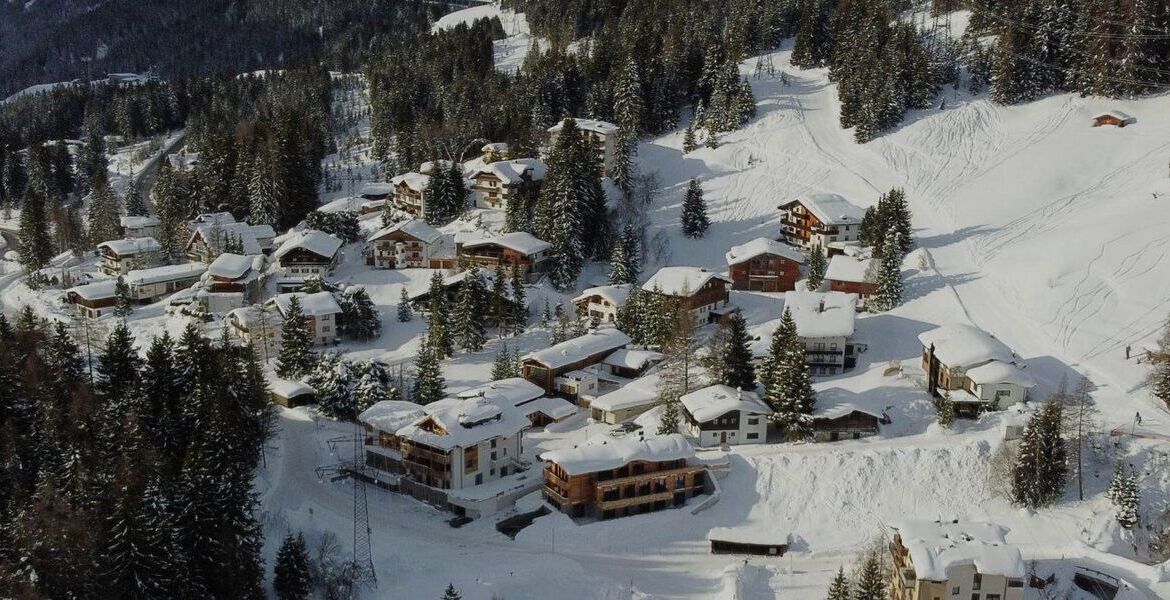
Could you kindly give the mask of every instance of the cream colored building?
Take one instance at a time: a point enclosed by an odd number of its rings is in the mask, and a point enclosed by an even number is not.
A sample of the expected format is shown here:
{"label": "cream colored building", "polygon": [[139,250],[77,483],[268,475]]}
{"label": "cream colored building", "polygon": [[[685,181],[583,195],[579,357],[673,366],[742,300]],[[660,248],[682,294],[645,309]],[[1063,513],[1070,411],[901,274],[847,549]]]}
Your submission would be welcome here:
{"label": "cream colored building", "polygon": [[1019,550],[1005,541],[1006,529],[995,524],[953,521],[911,521],[893,526],[893,539],[889,545],[891,557],[891,600],[1023,600],[1025,587],[1025,566]]}

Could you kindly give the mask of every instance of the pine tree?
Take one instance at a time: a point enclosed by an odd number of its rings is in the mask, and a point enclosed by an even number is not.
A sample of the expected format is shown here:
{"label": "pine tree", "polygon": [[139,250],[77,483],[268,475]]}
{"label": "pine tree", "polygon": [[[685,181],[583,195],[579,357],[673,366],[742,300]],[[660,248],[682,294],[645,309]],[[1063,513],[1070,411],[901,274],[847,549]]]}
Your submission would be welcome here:
{"label": "pine tree", "polygon": [[[860,224],[859,239],[859,244],[864,247],[870,247],[879,246],[884,232],[883,225],[880,221],[879,212],[877,208],[871,206],[866,209],[862,220]],[[885,194],[879,200],[879,207],[884,200]]]}
{"label": "pine tree", "polygon": [[684,154],[689,154],[698,148],[695,135],[695,124],[693,119],[688,125],[684,132],[682,150]]}
{"label": "pine tree", "polygon": [[827,267],[827,261],[823,250],[818,243],[811,248],[808,266],[807,289],[811,291],[815,291],[819,289],[823,283]]}
{"label": "pine tree", "polygon": [[341,318],[342,322],[341,333],[347,337],[364,341],[374,339],[381,335],[382,325],[380,314],[369,295],[362,286],[354,286],[345,290],[341,295],[339,304],[342,310]]}
{"label": "pine tree", "polygon": [[883,564],[881,552],[877,550],[871,550],[867,554],[858,571],[853,600],[887,600],[886,579],[887,574]]}
{"label": "pine tree", "polygon": [[877,278],[877,291],[874,297],[867,303],[867,307],[878,312],[890,311],[900,305],[902,301],[903,286],[901,268],[902,261],[901,244],[901,237],[896,231],[887,236],[879,266]]}
{"label": "pine tree", "polygon": [[315,360],[311,370],[303,379],[314,391],[314,397],[324,413],[341,419],[353,419],[357,413],[352,387],[354,382],[350,365],[331,353],[326,353]]}
{"label": "pine tree", "polygon": [[427,339],[438,361],[454,354],[453,336],[449,326],[451,319],[442,275],[437,271],[432,275],[428,292],[428,313],[427,317],[428,329]]}
{"label": "pine tree", "polygon": [[706,204],[703,195],[702,187],[697,179],[692,179],[689,183],[682,206],[681,220],[683,234],[692,238],[702,238],[709,226]]}
{"label": "pine tree", "polygon": [[787,437],[793,441],[807,439],[811,434],[811,415],[816,401],[805,357],[805,346],[797,334],[796,325],[790,311],[786,308],[779,325],[773,334],[768,356],[762,366],[761,380],[765,382],[764,398],[774,412],[773,421],[785,430]]}
{"label": "pine tree", "polygon": [[299,534],[295,537],[290,533],[284,539],[279,549],[274,568],[273,588],[279,600],[307,600],[312,590],[312,581],[308,554],[303,534]]}
{"label": "pine tree", "polygon": [[523,333],[527,327],[529,314],[524,281],[518,270],[512,270],[510,285],[512,305],[511,306],[512,314],[509,319],[511,325],[512,333],[517,334]]}
{"label": "pine tree", "polygon": [[476,352],[483,348],[486,340],[485,329],[485,303],[486,289],[482,274],[477,267],[472,267],[463,281],[457,301],[454,328],[454,335],[463,350],[470,352]]}
{"label": "pine tree", "polygon": [[120,212],[119,201],[113,190],[105,182],[100,182],[92,189],[88,211],[88,223],[89,239],[95,244],[105,241],[121,239]]}
{"label": "pine tree", "polygon": [[20,261],[26,271],[31,273],[44,267],[54,255],[53,239],[50,235],[49,226],[46,210],[46,199],[37,186],[30,183],[23,198],[19,229],[20,246],[19,251]]}
{"label": "pine tree", "polygon": [[518,376],[517,372],[515,359],[505,343],[497,353],[491,372],[491,380],[496,381],[506,379]]}
{"label": "pine tree", "polygon": [[449,583],[441,599],[442,600],[462,600],[462,595],[455,589],[453,585]]}
{"label": "pine tree", "polygon": [[1119,463],[1108,488],[1106,495],[1118,509],[1116,517],[1120,526],[1126,529],[1131,529],[1139,522],[1140,494],[1137,475],[1132,465],[1124,465]]}
{"label": "pine tree", "polygon": [[130,315],[132,311],[131,300],[131,291],[123,276],[119,276],[116,281],[115,286],[115,295],[116,301],[113,314],[124,319]]}
{"label": "pine tree", "polygon": [[1014,502],[1030,508],[1036,508],[1049,505],[1055,502],[1063,492],[1067,476],[1067,450],[1061,434],[1063,417],[1063,407],[1059,398],[1052,398],[1028,420],[1021,440],[1017,462],[1013,470],[1012,491]]}
{"label": "pine tree", "polygon": [[677,433],[680,419],[679,408],[679,400],[677,398],[665,401],[663,410],[658,429],[656,431],[656,435],[667,435]]}
{"label": "pine tree", "polygon": [[898,241],[897,247],[903,256],[913,248],[911,216],[904,191],[900,188],[893,188],[885,196],[885,205],[882,217],[882,221],[888,230],[887,236],[898,236]]}
{"label": "pine tree", "polygon": [[127,187],[123,201],[128,216],[147,216],[149,212],[136,182],[131,180]]}
{"label": "pine tree", "polygon": [[547,158],[548,168],[537,203],[533,225],[534,235],[552,244],[553,265],[549,274],[552,282],[558,289],[567,289],[573,286],[585,260],[608,249],[601,246],[604,240],[596,234],[595,226],[605,217],[605,195],[601,183],[601,168],[591,143],[581,136],[576,121],[567,118],[562,124]]}
{"label": "pine tree", "polygon": [[1151,374],[1151,390],[1154,396],[1162,400],[1170,409],[1170,323],[1169,321],[1160,343],[1161,349],[1152,362],[1153,370]]}
{"label": "pine tree", "polygon": [[416,361],[414,386],[412,392],[412,401],[422,406],[442,399],[445,395],[445,381],[442,374],[437,353],[433,349],[432,342],[428,336],[420,349]]}
{"label": "pine tree", "polygon": [[752,363],[753,358],[749,345],[749,338],[746,321],[739,312],[733,314],[728,318],[727,338],[722,355],[724,366],[722,370],[721,383],[733,388],[749,391],[754,390],[756,385],[756,376],[754,367]]}
{"label": "pine tree", "polygon": [[282,206],[286,200],[286,191],[280,171],[283,167],[281,158],[275,155],[277,150],[267,149],[258,154],[252,164],[248,188],[249,208],[249,222],[254,225],[267,224],[277,228],[281,217]]}
{"label": "pine tree", "polygon": [[307,320],[303,313],[299,297],[294,295],[290,298],[282,327],[281,338],[281,347],[276,368],[277,375],[284,378],[297,378],[308,373],[312,369],[314,356],[312,351],[313,341],[313,335],[309,328]]}
{"label": "pine tree", "polygon": [[940,425],[944,427],[949,428],[953,426],[955,417],[955,409],[954,402],[947,397],[945,397],[938,400],[937,405],[937,420]]}
{"label": "pine tree", "polygon": [[829,3],[822,0],[801,0],[798,4],[797,23],[797,34],[791,57],[792,64],[804,68],[824,67],[833,50],[833,39],[830,27]]}
{"label": "pine tree", "polygon": [[397,320],[400,322],[407,322],[411,321],[413,314],[411,309],[409,296],[405,284],[401,289],[399,301],[397,308]]}
{"label": "pine tree", "polygon": [[488,314],[487,324],[497,329],[502,338],[510,327],[512,317],[507,288],[509,283],[503,265],[498,263],[492,278],[492,287],[490,297],[487,304]]}
{"label": "pine tree", "polygon": [[831,582],[826,600],[852,600],[852,590],[850,582],[846,576],[843,567],[840,567]]}

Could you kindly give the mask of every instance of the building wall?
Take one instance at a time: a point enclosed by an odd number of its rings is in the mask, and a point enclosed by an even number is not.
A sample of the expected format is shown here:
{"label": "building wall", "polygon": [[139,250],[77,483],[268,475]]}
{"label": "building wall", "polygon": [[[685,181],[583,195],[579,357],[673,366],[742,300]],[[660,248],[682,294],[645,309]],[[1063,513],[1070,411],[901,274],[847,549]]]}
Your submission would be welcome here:
{"label": "building wall", "polygon": [[802,205],[797,202],[781,219],[783,241],[806,248],[810,248],[817,245],[827,249],[828,244],[834,242],[858,241],[860,233],[860,223],[835,226],[826,226]]}
{"label": "building wall", "polygon": [[568,476],[553,462],[545,467],[545,484],[543,494],[549,502],[571,516],[580,517],[591,516],[606,519],[680,506],[689,498],[703,491],[707,476],[705,467],[688,465],[684,459],[674,461],[652,462],[636,461],[614,470]]}
{"label": "building wall", "polygon": [[876,293],[876,283],[866,282],[855,282],[836,280],[828,280],[830,285],[830,291],[836,291],[857,294],[862,301]]}
{"label": "building wall", "polygon": [[614,323],[617,317],[618,307],[607,300],[599,296],[593,296],[581,302],[587,315],[592,318],[596,318],[603,322]]}
{"label": "building wall", "polygon": [[[428,268],[432,248],[427,244],[402,231],[396,231],[385,235],[371,243],[372,257],[374,261],[373,265],[382,268]],[[404,264],[397,264],[397,248],[399,243],[404,244],[403,248],[406,259]]]}
{"label": "building wall", "polygon": [[806,354],[806,362],[810,365],[810,369],[813,375],[835,374],[844,370],[847,340],[843,335],[836,337],[812,338],[800,338],[805,342]]}
{"label": "building wall", "polygon": [[724,441],[728,444],[756,444],[766,442],[768,418],[764,415],[734,411],[714,420],[698,424],[684,408],[685,418],[685,425],[688,435],[696,439],[700,447],[708,447],[721,445]]}
{"label": "building wall", "polygon": [[1026,400],[1027,388],[1011,383],[975,385],[974,394],[989,405],[993,409],[1003,409]]}
{"label": "building wall", "polygon": [[785,257],[769,254],[764,254],[730,267],[730,275],[733,282],[732,289],[737,290],[747,290],[769,292],[777,292],[793,290],[800,275],[800,264]]}
{"label": "building wall", "polygon": [[414,191],[404,184],[399,184],[395,189],[394,199],[396,207],[404,211],[417,217],[423,216],[425,209],[424,191]]}

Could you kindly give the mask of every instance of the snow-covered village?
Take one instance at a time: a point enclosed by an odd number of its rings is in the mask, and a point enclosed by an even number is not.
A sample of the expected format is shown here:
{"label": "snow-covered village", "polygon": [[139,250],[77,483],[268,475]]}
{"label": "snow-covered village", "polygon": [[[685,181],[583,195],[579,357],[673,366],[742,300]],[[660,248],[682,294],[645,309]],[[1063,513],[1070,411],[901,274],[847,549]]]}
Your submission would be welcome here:
{"label": "snow-covered village", "polygon": [[263,599],[1157,600],[1170,598],[1170,3],[1165,0],[929,0],[558,0],[314,2],[88,3],[42,1],[0,4],[0,192],[0,598]]}

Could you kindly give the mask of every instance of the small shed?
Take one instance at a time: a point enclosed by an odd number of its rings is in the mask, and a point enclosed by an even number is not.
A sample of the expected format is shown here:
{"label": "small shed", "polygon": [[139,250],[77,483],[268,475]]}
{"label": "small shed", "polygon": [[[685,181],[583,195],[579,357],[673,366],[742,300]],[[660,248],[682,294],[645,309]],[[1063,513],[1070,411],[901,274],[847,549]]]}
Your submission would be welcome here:
{"label": "small shed", "polygon": [[879,432],[879,425],[885,417],[870,410],[858,407],[848,403],[844,403],[818,410],[813,416],[814,440],[818,442],[830,442],[849,439],[858,439],[875,435]]}
{"label": "small shed", "polygon": [[1123,127],[1135,121],[1132,117],[1119,111],[1108,111],[1098,115],[1093,118],[1093,127],[1108,126]]}
{"label": "small shed", "polygon": [[789,548],[791,537],[787,532],[758,527],[750,528],[738,528],[718,527],[710,530],[707,536],[711,546],[711,554],[743,554],[773,556],[783,556]]}
{"label": "small shed", "polygon": [[273,402],[282,406],[293,408],[314,403],[315,399],[313,388],[301,382],[276,378],[272,378],[268,381],[271,392],[271,397]]}

